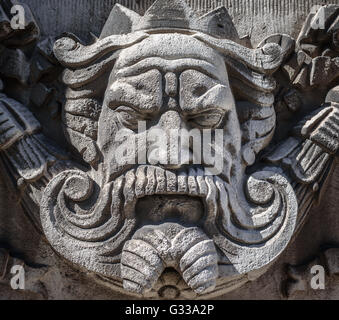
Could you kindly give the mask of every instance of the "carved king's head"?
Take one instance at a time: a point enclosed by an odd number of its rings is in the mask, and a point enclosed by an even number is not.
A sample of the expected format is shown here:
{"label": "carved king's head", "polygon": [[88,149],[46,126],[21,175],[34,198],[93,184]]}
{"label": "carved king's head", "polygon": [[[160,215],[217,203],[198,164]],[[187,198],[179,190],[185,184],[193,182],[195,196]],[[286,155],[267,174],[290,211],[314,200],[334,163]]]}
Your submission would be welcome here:
{"label": "carved king's head", "polygon": [[[283,55],[281,47],[272,43],[256,49],[248,48],[242,44],[225,8],[218,9],[200,18],[196,17],[184,1],[158,1],[142,16],[116,4],[100,37],[93,45],[85,46],[70,38],[62,38],[56,42],[54,50],[56,56],[67,69],[62,77],[67,87],[67,100],[63,115],[66,136],[88,165],[88,171],[67,171],[56,177],[45,190],[41,214],[43,226],[48,239],[56,250],[73,262],[92,271],[116,287],[120,287],[122,279],[124,289],[139,294],[152,296],[156,290],[161,297],[170,286],[184,297],[193,294],[219,294],[257,277],[285,248],[293,233],[297,211],[294,193],[286,179],[275,172],[260,171],[248,177],[245,169],[255,163],[257,154],[270,143],[275,130],[275,113],[273,108],[275,83],[271,75],[280,65]],[[185,138],[177,139],[182,132],[188,132],[188,145],[177,143]],[[163,278],[164,285],[157,287],[159,277]],[[188,161],[182,161],[182,154],[188,154]]]}

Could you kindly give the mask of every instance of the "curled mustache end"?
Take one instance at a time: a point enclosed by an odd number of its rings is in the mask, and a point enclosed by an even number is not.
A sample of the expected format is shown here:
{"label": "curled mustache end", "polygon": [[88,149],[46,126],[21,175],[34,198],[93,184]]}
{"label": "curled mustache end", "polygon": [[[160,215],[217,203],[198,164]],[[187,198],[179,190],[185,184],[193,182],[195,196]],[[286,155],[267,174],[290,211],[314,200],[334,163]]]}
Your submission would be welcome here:
{"label": "curled mustache end", "polygon": [[208,238],[202,230],[196,227],[192,228],[185,228],[180,226],[177,233],[173,238],[173,227],[177,228],[176,224],[169,223],[158,226],[147,226],[138,230],[130,241],[126,242],[122,253],[121,264],[121,275],[123,279],[123,286],[125,290],[138,294],[144,294],[153,289],[159,278],[166,268],[175,268],[180,274],[188,286],[197,294],[203,294],[214,291],[219,272],[218,267],[218,256],[213,241]]}

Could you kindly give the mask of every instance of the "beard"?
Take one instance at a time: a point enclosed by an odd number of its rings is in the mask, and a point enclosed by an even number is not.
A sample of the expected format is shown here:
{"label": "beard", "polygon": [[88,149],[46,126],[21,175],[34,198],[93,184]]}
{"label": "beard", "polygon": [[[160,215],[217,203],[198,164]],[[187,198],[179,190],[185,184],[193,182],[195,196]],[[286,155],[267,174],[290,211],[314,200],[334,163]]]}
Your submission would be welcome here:
{"label": "beard", "polygon": [[[114,180],[100,188],[88,175],[80,171],[67,171],[60,174],[47,186],[42,202],[41,218],[45,233],[49,241],[67,258],[109,278],[119,278],[125,289],[133,293],[142,294],[152,289],[166,268],[175,268],[190,289],[201,295],[214,290],[220,273],[225,276],[243,273],[267,264],[270,258],[271,247],[283,248],[288,243],[289,237],[278,237],[282,230],[293,231],[293,222],[295,218],[295,211],[292,207],[293,199],[288,182],[276,173],[258,173],[248,179],[245,191],[218,176],[205,175],[202,167],[191,167],[173,170],[147,165],[143,165],[129,169]],[[254,250],[261,250],[260,254],[268,260],[254,260],[259,266],[248,263],[248,259],[254,257]],[[76,247],[85,249],[77,255]],[[84,251],[88,259],[84,259]]]}
{"label": "beard", "polygon": [[121,272],[124,288],[134,293],[143,294],[152,288],[166,268],[173,268],[177,270],[190,288],[199,294],[207,294],[215,289],[219,273],[219,263],[230,263],[226,256],[236,256],[240,247],[261,246],[274,237],[282,229],[286,219],[283,208],[284,201],[279,193],[270,183],[254,177],[248,179],[245,192],[218,176],[206,176],[201,168],[190,168],[176,172],[153,166],[141,166],[127,172],[124,176],[125,183],[120,190],[125,202],[121,204],[127,218],[135,218],[137,230],[129,241],[124,244],[121,261]]}
{"label": "beard", "polygon": [[210,292],[215,288],[219,272],[218,267],[219,259],[216,248],[213,242],[204,230],[204,224],[211,219],[216,212],[218,197],[216,185],[217,178],[221,182],[220,178],[205,176],[202,168],[192,167],[175,171],[153,166],[140,166],[135,169],[131,169],[118,179],[121,183],[118,190],[121,209],[126,219],[136,219],[136,230],[132,238],[124,244],[121,257],[121,275],[125,290],[139,294],[143,294],[152,288],[166,268],[174,268],[180,273],[188,286],[198,294]]}

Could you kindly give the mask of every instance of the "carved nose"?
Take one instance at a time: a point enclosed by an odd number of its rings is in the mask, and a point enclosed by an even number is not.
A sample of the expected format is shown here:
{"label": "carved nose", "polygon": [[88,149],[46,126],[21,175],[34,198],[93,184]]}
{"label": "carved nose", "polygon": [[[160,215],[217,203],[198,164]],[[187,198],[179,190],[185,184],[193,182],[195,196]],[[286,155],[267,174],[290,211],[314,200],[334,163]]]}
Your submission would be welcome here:
{"label": "carved nose", "polygon": [[160,117],[158,124],[159,127],[165,131],[173,129],[181,129],[185,127],[185,124],[180,115],[177,111],[171,110],[166,112]]}
{"label": "carved nose", "polygon": [[[182,165],[180,162],[181,157],[181,153],[183,152],[181,145],[180,134],[182,129],[188,129],[185,122],[177,111],[169,110],[163,114],[160,118],[158,123],[158,127],[163,131],[166,136],[168,157],[168,164],[161,164],[164,168],[172,170],[179,169]],[[190,156],[192,151],[188,150]]]}

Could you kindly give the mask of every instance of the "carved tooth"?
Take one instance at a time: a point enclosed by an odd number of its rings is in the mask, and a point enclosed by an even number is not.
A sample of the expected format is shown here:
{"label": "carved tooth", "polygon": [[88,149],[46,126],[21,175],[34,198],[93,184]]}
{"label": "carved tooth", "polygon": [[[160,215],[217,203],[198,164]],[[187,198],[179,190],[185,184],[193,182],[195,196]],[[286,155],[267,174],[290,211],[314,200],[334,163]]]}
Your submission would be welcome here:
{"label": "carved tooth", "polygon": [[192,195],[198,195],[198,187],[196,179],[196,171],[192,168],[190,168],[188,174],[188,182],[189,194]]}
{"label": "carved tooth", "polygon": [[228,206],[229,203],[228,194],[226,190],[227,185],[223,182],[222,183],[221,179],[216,181],[216,185],[218,190],[219,196],[218,200],[220,209],[221,211],[221,221],[222,225],[225,230],[228,230],[230,225],[231,225],[231,214],[229,209]]}
{"label": "carved tooth", "polygon": [[177,181],[176,174],[170,171],[166,171],[167,188],[167,192],[170,193],[176,193],[177,189]]}
{"label": "carved tooth", "polygon": [[147,167],[147,184],[145,190],[145,195],[153,195],[155,192],[156,181],[155,174],[155,168],[153,167]]}
{"label": "carved tooth", "polygon": [[126,217],[131,217],[134,212],[134,208],[136,200],[134,185],[135,183],[135,175],[134,170],[131,170],[126,173],[125,178],[126,179],[123,192],[124,193],[125,201],[124,209]]}
{"label": "carved tooth", "polygon": [[197,171],[197,181],[199,188],[199,195],[206,197],[208,192],[208,190],[204,177],[204,171],[200,168],[198,168]]}
{"label": "carved tooth", "polygon": [[124,182],[124,176],[120,176],[122,177],[117,178],[114,182],[112,194],[112,214],[119,213],[121,202],[122,196],[121,198]]}
{"label": "carved tooth", "polygon": [[166,192],[166,182],[165,171],[161,168],[156,168],[156,178],[157,182],[156,191],[157,194],[162,194]]}
{"label": "carved tooth", "polygon": [[[225,180],[227,183],[231,183],[231,177],[232,165],[232,161],[230,160],[228,162],[227,160],[227,165],[225,166],[224,175]],[[228,158],[229,159],[231,159],[231,155],[229,155]],[[225,152],[227,152],[226,150]]]}
{"label": "carved tooth", "polygon": [[187,174],[183,169],[178,175],[178,193],[185,194],[187,194],[188,190],[187,181]]}
{"label": "carved tooth", "polygon": [[208,193],[206,198],[207,210],[207,217],[206,221],[208,225],[214,225],[217,214],[218,209],[217,204],[217,197],[218,195],[216,186],[212,176],[206,176],[205,179],[206,183],[208,187]]}
{"label": "carved tooth", "polygon": [[145,166],[141,166],[140,168],[139,166],[136,172],[135,192],[137,198],[138,198],[142,197],[145,193],[145,186],[147,182],[146,173],[145,175],[146,168]]}

